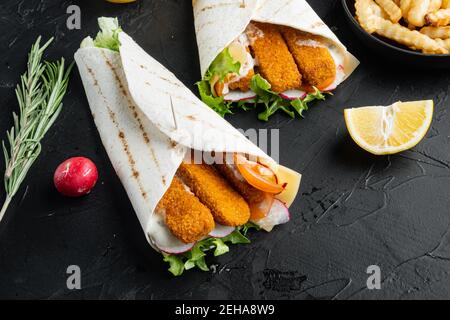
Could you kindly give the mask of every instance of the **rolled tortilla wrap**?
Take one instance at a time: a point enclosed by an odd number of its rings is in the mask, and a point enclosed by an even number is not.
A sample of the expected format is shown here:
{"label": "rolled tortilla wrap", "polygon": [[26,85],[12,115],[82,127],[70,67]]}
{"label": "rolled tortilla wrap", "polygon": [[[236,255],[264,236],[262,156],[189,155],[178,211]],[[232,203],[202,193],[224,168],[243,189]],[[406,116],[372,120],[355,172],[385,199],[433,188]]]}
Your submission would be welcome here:
{"label": "rolled tortilla wrap", "polygon": [[[291,170],[280,166],[271,158],[226,121],[205,105],[170,72],[138,46],[124,31],[117,34],[119,46],[118,52],[89,45],[75,52],[75,59],[81,76],[93,117],[110,160],[128,195],[149,243],[157,250],[162,248],[155,243],[177,242],[164,225],[160,215],[155,214],[155,208],[167,190],[177,170],[190,149],[207,152],[244,153],[259,159],[279,173],[279,177],[288,182],[287,189],[277,197],[289,206],[293,201],[298,191],[301,175]],[[179,243],[180,247],[189,250],[189,246]]]}
{"label": "rolled tortilla wrap", "polygon": [[193,0],[193,10],[202,77],[204,77],[214,59],[226,48],[245,31],[250,22],[254,21],[291,27],[295,29],[323,37],[329,40],[337,49],[344,59],[344,70],[346,78],[355,70],[359,62],[346,48],[324,22],[319,17],[305,0],[221,0],[217,1],[203,0]]}

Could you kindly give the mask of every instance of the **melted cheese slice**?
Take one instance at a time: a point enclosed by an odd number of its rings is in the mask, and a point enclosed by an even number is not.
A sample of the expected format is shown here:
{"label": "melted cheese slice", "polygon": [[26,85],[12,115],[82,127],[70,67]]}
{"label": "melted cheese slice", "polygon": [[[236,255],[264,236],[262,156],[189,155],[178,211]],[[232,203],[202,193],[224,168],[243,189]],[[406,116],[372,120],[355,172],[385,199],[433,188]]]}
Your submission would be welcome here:
{"label": "melted cheese slice", "polygon": [[283,166],[279,165],[277,169],[276,174],[280,183],[287,183],[286,189],[283,192],[276,196],[276,198],[284,203],[288,207],[290,207],[294,201],[298,193],[301,181],[301,174],[297,172]]}

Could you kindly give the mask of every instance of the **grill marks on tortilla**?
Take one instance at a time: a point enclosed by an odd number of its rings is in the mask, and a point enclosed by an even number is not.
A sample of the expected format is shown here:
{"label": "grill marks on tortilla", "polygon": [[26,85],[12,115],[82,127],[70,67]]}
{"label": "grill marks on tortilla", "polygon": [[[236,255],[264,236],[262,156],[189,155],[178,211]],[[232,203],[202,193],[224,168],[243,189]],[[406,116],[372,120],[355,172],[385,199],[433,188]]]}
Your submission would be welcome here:
{"label": "grill marks on tortilla", "polygon": [[[185,96],[176,95],[170,92],[166,91],[165,91],[162,89],[158,88],[158,91],[162,93],[175,99],[181,100],[189,103],[193,103],[194,101],[189,100],[184,97]],[[152,87],[152,84],[150,82],[146,81],[143,83],[149,87]]]}
{"label": "grill marks on tortilla", "polygon": [[94,74],[92,69],[86,66],[87,69],[89,74],[91,74],[93,78],[94,82],[93,86],[96,87],[100,85],[98,85],[98,81],[94,76]]}
{"label": "grill marks on tortilla", "polygon": [[[145,65],[137,63],[134,59],[130,60],[141,69],[146,71],[146,73],[150,76],[146,79],[155,77],[176,87],[181,88],[184,90],[187,90],[182,84],[165,77],[163,77],[154,71],[148,69]],[[178,95],[158,87],[157,90],[162,93],[174,99],[180,100],[187,103],[192,103],[196,104],[196,101],[193,99],[187,99],[185,95]],[[201,121],[194,115],[186,115],[185,118],[191,121]],[[202,121],[205,125],[211,128],[216,128],[212,124],[208,122]],[[147,80],[143,82],[145,85],[151,87],[155,87]],[[155,83],[159,83],[156,80]]]}
{"label": "grill marks on tortilla", "polygon": [[[137,110],[135,105],[131,99],[116,69],[106,56],[102,53],[106,63],[113,73],[120,90],[126,98],[128,107],[131,111],[134,118],[137,122],[143,138],[145,143],[148,147],[150,151],[152,157],[157,167],[159,172],[161,173],[159,162],[153,149],[150,144],[150,139],[148,133],[145,129],[140,118]],[[166,185],[165,179],[162,179],[163,184]],[[139,176],[138,171],[136,176],[134,172],[133,174],[135,177]]]}
{"label": "grill marks on tortilla", "polygon": [[[135,179],[138,180],[139,176],[139,171],[136,170],[135,165],[135,161],[129,149],[128,143],[124,133],[123,131],[120,131],[118,136],[121,141],[125,152],[126,152],[128,159],[129,163],[131,164],[132,174]],[[142,193],[143,197],[145,193],[146,192],[141,189]]]}
{"label": "grill marks on tortilla", "polygon": [[[183,87],[182,85],[167,78],[161,75],[154,71],[149,70],[145,65],[141,64],[140,63],[139,67],[144,70],[149,74],[159,78],[160,79],[164,81],[166,81],[175,86],[178,87],[182,88]],[[132,59],[131,61],[136,64],[138,63],[136,61]]]}
{"label": "grill marks on tortilla", "polygon": [[[204,12],[210,10],[212,10],[218,8],[230,6],[234,6],[235,4],[235,2],[231,3],[218,3],[211,5],[206,6],[200,9],[200,12]],[[241,0],[239,6],[239,8],[245,8],[245,0]]]}
{"label": "grill marks on tortilla", "polygon": [[129,146],[124,132],[120,129],[119,124],[117,120],[116,115],[110,107],[108,102],[98,82],[92,69],[91,69],[85,64],[86,69],[92,78],[93,79],[94,87],[97,87],[98,93],[102,98],[105,106],[107,110],[109,116],[112,122],[116,128],[118,132],[118,137],[121,142],[123,150],[127,157],[132,173],[133,178],[135,179],[138,184],[140,192],[144,199],[147,199],[147,193],[145,190],[139,177],[139,172],[140,171],[136,170],[135,163],[136,163],[129,149]]}
{"label": "grill marks on tortilla", "polygon": [[278,15],[279,12],[288,6],[292,4],[291,3],[295,1],[296,0],[291,0],[287,2],[286,2],[273,13],[273,17],[274,16]]}
{"label": "grill marks on tortilla", "polygon": [[178,147],[178,143],[175,141],[171,139],[169,139],[170,141],[171,147],[175,149],[176,148]]}
{"label": "grill marks on tortilla", "polygon": [[[201,30],[210,25],[213,25],[214,23],[214,21],[208,21],[204,23],[197,27],[196,26],[196,31],[197,33],[200,29]],[[200,46],[203,46],[203,44],[200,44]]]}

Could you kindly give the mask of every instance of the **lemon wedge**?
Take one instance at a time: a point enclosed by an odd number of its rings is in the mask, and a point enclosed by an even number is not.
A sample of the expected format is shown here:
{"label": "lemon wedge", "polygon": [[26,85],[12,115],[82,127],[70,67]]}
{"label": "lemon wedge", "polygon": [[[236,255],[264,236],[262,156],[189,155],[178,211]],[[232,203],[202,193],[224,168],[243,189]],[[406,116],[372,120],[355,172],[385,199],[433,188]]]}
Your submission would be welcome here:
{"label": "lemon wedge", "polygon": [[398,102],[386,107],[378,106],[347,109],[344,112],[346,125],[352,138],[360,147],[373,154],[378,155],[385,155],[398,153],[409,149],[415,146],[423,139],[431,125],[433,114],[434,104],[432,100],[424,100],[426,101],[402,102]]}

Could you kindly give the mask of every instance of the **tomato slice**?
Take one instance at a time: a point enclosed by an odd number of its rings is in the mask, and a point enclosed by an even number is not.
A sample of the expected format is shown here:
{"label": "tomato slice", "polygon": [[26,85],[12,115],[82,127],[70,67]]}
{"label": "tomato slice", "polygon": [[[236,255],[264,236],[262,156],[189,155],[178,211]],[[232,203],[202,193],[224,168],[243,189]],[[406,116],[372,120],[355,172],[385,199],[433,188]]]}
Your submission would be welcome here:
{"label": "tomato slice", "polygon": [[241,154],[235,154],[235,163],[239,171],[245,180],[251,185],[259,190],[272,194],[278,194],[285,190],[285,186],[279,184],[276,174],[269,168],[259,163],[247,160],[245,156]]}

